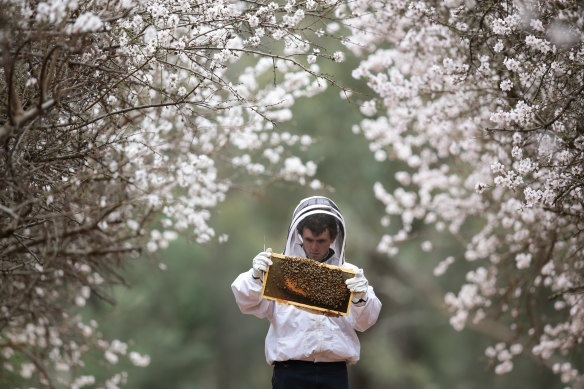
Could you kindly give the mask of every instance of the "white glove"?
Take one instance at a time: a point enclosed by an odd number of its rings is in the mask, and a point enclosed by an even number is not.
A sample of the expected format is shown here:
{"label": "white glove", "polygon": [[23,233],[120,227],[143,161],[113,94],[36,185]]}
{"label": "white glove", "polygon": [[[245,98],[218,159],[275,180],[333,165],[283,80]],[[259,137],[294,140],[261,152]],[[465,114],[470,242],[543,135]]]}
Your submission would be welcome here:
{"label": "white glove", "polygon": [[257,279],[261,278],[268,268],[273,263],[270,258],[271,254],[271,249],[266,250],[268,251],[261,252],[254,257],[253,262],[253,277]]}
{"label": "white glove", "polygon": [[345,282],[348,288],[353,294],[353,302],[358,302],[361,300],[367,300],[365,299],[368,289],[368,282],[363,273],[363,269],[358,269],[355,273],[355,277],[347,279]]}

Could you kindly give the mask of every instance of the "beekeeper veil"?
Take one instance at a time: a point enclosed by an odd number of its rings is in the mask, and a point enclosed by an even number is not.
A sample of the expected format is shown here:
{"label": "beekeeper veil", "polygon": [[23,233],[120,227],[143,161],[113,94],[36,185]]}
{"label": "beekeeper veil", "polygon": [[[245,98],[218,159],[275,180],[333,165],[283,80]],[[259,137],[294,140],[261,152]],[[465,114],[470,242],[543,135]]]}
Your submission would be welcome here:
{"label": "beekeeper veil", "polygon": [[305,253],[302,247],[302,239],[300,235],[297,231],[297,227],[300,222],[311,215],[320,214],[324,214],[332,216],[337,221],[338,232],[337,236],[331,247],[334,251],[339,263],[336,265],[342,265],[345,261],[344,257],[345,245],[345,239],[346,231],[343,217],[337,205],[331,200],[325,197],[319,196],[314,196],[301,200],[295,209],[292,216],[292,220],[289,228],[286,246],[284,254],[290,256],[297,256],[304,257]]}

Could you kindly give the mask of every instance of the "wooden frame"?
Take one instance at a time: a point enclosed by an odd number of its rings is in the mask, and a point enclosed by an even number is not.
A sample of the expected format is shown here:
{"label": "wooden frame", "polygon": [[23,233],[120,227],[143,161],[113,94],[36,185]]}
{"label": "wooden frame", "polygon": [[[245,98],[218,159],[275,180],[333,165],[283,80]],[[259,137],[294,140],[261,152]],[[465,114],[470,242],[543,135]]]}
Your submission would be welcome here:
{"label": "wooden frame", "polygon": [[[313,313],[324,314],[330,316],[348,315],[352,297],[352,293],[346,287],[344,281],[355,276],[355,272],[353,270],[333,265],[323,264],[309,259],[297,257],[291,257],[272,253],[271,258],[273,264],[269,266],[264,278],[264,283],[262,291],[262,297],[280,303],[293,305],[301,309],[307,310]],[[315,292],[306,287],[306,290],[301,289],[300,292],[307,292],[303,295],[299,294],[293,290],[299,291],[297,288],[290,288],[290,280],[285,278],[282,266],[283,262],[289,260],[296,260],[295,265],[302,270],[299,278],[313,277],[315,272],[319,273],[321,277],[327,277],[334,278],[334,285],[337,295],[334,300],[334,305],[328,304],[321,301],[317,301],[306,296]]]}

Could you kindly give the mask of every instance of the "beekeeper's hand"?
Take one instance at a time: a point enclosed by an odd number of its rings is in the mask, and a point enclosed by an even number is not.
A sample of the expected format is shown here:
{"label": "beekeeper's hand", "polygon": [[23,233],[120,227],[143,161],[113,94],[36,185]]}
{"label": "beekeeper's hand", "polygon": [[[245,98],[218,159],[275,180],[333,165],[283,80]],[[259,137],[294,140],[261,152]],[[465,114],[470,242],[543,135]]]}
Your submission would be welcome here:
{"label": "beekeeper's hand", "polygon": [[347,279],[345,282],[348,288],[353,294],[353,303],[357,303],[362,301],[366,301],[366,297],[368,288],[368,282],[363,273],[363,269],[358,269],[355,274],[355,277]]}
{"label": "beekeeper's hand", "polygon": [[253,277],[256,279],[262,278],[263,274],[267,271],[268,267],[273,263],[270,258],[272,252],[271,249],[267,249],[266,251],[258,253],[253,260]]}

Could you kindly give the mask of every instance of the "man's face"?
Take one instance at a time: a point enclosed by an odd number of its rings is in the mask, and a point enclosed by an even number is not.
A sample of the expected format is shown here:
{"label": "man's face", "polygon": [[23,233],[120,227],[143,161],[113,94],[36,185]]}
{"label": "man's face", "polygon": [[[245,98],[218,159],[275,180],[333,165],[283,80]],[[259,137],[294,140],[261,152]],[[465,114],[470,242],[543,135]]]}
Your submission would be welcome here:
{"label": "man's face", "polygon": [[314,260],[319,261],[323,259],[327,256],[329,249],[330,245],[334,242],[334,239],[331,239],[329,229],[325,230],[324,232],[317,236],[314,235],[311,230],[305,227],[302,232],[303,246],[306,253],[309,258]]}

